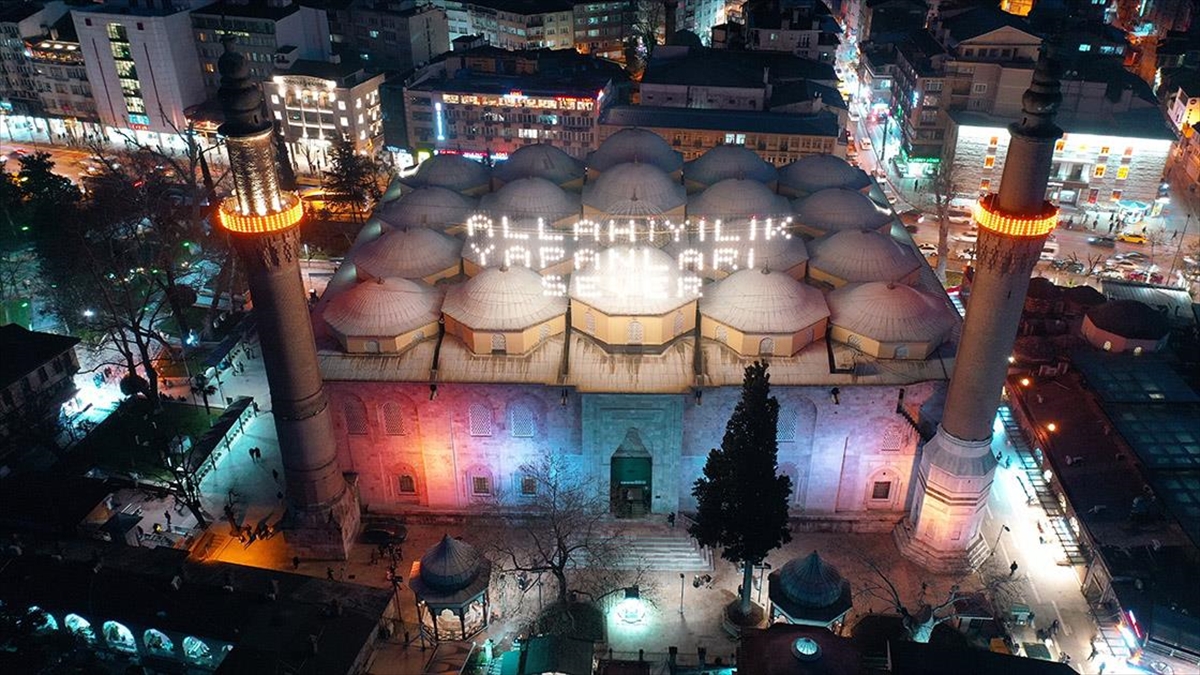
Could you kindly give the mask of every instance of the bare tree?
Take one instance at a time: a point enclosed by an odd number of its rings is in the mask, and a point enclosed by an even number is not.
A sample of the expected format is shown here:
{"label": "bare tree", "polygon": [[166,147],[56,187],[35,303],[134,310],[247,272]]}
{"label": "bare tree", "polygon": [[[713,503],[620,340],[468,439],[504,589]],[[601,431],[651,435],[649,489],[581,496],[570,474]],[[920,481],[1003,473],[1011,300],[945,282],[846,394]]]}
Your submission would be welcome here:
{"label": "bare tree", "polygon": [[933,208],[938,227],[937,256],[938,260],[935,272],[940,282],[946,282],[946,269],[949,252],[949,238],[951,202],[957,191],[953,155],[943,158],[932,178],[928,182],[931,190],[923,194],[918,192],[918,197]]}

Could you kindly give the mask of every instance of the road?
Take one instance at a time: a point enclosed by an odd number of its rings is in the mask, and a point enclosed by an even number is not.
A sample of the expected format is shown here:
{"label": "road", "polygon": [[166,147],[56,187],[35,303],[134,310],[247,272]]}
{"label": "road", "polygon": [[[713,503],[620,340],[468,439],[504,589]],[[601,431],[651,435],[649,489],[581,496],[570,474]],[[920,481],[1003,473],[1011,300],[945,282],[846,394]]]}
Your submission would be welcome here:
{"label": "road", "polygon": [[43,144],[20,143],[2,142],[0,146],[0,156],[7,157],[6,169],[11,172],[18,169],[18,157],[20,152],[31,154],[38,152],[49,153],[55,164],[55,172],[69,178],[76,183],[80,182],[81,178],[87,175],[84,162],[87,158],[93,154],[90,150],[68,148]]}

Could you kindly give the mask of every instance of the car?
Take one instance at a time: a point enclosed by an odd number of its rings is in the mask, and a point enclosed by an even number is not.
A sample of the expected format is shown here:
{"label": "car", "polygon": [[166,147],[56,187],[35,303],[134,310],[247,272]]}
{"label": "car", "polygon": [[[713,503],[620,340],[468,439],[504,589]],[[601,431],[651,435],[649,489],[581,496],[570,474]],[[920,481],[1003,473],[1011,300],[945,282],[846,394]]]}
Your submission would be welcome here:
{"label": "car", "polygon": [[1114,248],[1116,244],[1115,238],[1107,236],[1093,236],[1087,238],[1087,243],[1091,245],[1108,248]]}
{"label": "car", "polygon": [[903,224],[908,225],[915,225],[924,221],[924,216],[921,211],[914,209],[908,209],[897,214]]}
{"label": "car", "polygon": [[858,139],[859,146],[864,149],[869,149],[873,146],[869,136],[864,136]]}
{"label": "car", "polygon": [[1134,270],[1140,267],[1140,263],[1131,260],[1111,258],[1105,262],[1105,266],[1111,269],[1128,270]]}
{"label": "car", "polygon": [[368,527],[363,531],[362,538],[364,542],[371,544],[378,545],[399,544],[404,543],[407,537],[407,528],[401,524],[391,524],[389,525],[377,525]]}
{"label": "car", "polygon": [[1148,282],[1152,284],[1160,284],[1165,280],[1162,274],[1153,271],[1147,277],[1147,272],[1143,270],[1135,270],[1125,274],[1125,278],[1128,280],[1138,282]]}
{"label": "car", "polygon": [[948,211],[948,218],[950,222],[959,224],[972,222],[974,218],[972,211],[970,209],[959,207],[951,207]]}
{"label": "car", "polygon": [[937,246],[929,243],[922,243],[918,245],[918,250],[926,257],[937,257]]}
{"label": "car", "polygon": [[1142,233],[1127,232],[1123,232],[1117,235],[1117,241],[1135,244],[1145,244],[1148,240],[1146,236]]}
{"label": "car", "polygon": [[1043,249],[1040,255],[1040,259],[1044,261],[1049,261],[1054,260],[1057,255],[1059,248],[1056,243],[1047,241],[1044,245]]}
{"label": "car", "polygon": [[956,235],[955,234],[955,239],[962,242],[974,244],[978,239],[978,232],[977,228],[969,228],[966,232]]}
{"label": "car", "polygon": [[1145,254],[1139,251],[1127,251],[1118,253],[1111,257],[1117,260],[1146,261],[1150,258]]}
{"label": "car", "polygon": [[958,251],[956,254],[957,259],[962,260],[971,261],[975,260],[976,256],[976,249],[973,247]]}

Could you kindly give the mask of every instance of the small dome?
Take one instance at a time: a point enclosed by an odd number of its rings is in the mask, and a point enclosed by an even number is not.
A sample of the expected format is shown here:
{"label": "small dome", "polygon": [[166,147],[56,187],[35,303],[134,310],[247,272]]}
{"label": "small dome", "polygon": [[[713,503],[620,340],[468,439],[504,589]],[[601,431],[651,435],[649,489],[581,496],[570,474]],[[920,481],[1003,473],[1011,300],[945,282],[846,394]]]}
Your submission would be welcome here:
{"label": "small dome", "polygon": [[403,194],[394,200],[386,203],[381,209],[376,209],[374,215],[386,224],[394,228],[423,227],[443,228],[464,223],[476,211],[474,200],[445,187],[423,186]]}
{"label": "small dome", "polygon": [[[679,294],[678,264],[671,256],[659,249],[642,246],[617,245],[598,253],[592,265],[572,274],[571,278],[570,297],[610,316],[661,316],[694,300],[693,296]],[[651,276],[646,270],[653,270],[656,283],[652,285],[646,280]]]}
{"label": "small dome", "polygon": [[1066,302],[1085,307],[1090,307],[1100,305],[1106,302],[1106,298],[1099,291],[1092,287],[1087,285],[1079,285],[1066,288],[1063,292],[1063,297]]}
{"label": "small dome", "polygon": [[938,345],[947,338],[955,324],[954,310],[944,300],[905,285],[882,282],[870,282],[844,286],[829,293],[827,299],[831,312],[830,321],[833,325],[881,342],[924,342]]}
{"label": "small dome", "polygon": [[780,589],[785,596],[794,603],[802,607],[815,608],[827,607],[837,602],[849,586],[835,566],[821,559],[815,550],[808,557],[793,559],[782,568],[779,578],[781,584]]}
{"label": "small dome", "polygon": [[399,278],[389,278],[363,282],[333,297],[325,308],[323,318],[338,335],[358,337],[384,337],[400,335],[437,321],[440,315],[441,295],[438,291],[426,285]]}
{"label": "small dome", "polygon": [[803,239],[798,236],[785,237],[776,237],[759,241],[754,245],[755,257],[754,265],[758,268],[764,268],[784,272],[790,271],[795,267],[809,260],[809,253]]}
{"label": "small dome", "polygon": [[415,186],[434,186],[443,187],[458,192],[465,192],[486,187],[490,182],[489,168],[483,164],[460,155],[442,154],[433,156],[421,163],[415,175],[408,179],[408,183]]}
{"label": "small dome", "polygon": [[587,159],[588,168],[596,171],[605,172],[614,167],[621,164],[636,162],[655,165],[668,174],[678,170],[682,167],[682,155],[671,148],[665,140],[653,132],[638,128],[625,128],[615,133],[605,140]]}
{"label": "small dome", "polygon": [[779,183],[800,195],[812,194],[828,188],[841,188],[858,191],[868,187],[873,183],[870,178],[863,170],[849,165],[844,159],[827,154],[805,156],[779,169]]}
{"label": "small dome", "polygon": [[583,177],[585,169],[582,163],[555,146],[543,143],[520,147],[511,154],[508,159],[494,166],[493,175],[506,183],[522,178],[544,178],[560,186]]}
{"label": "small dome", "polygon": [[1136,340],[1159,340],[1168,335],[1170,331],[1170,325],[1167,315],[1141,302],[1133,300],[1114,300],[1087,310],[1086,317],[1097,329],[1126,338]]}
{"label": "small dome", "polygon": [[657,165],[641,163],[629,163],[614,166],[586,185],[583,192],[583,204],[606,215],[617,216],[642,217],[657,216],[682,206],[686,200],[686,192],[683,186],[673,180]]}
{"label": "small dome", "polygon": [[499,223],[501,218],[506,216],[511,220],[535,220],[542,217],[548,224],[564,218],[580,215],[579,197],[566,192],[554,182],[540,177],[518,178],[506,184],[497,191],[483,196],[480,201],[480,208],[491,216],[494,222]]}
{"label": "small dome", "polygon": [[1063,298],[1063,288],[1058,286],[1052,281],[1044,277],[1035,277],[1031,279],[1027,292],[1027,299],[1039,300],[1049,302],[1054,302]]}
{"label": "small dome", "polygon": [[859,192],[842,188],[827,188],[797,201],[796,214],[800,225],[827,232],[845,229],[879,229],[891,222],[892,214],[874,203],[869,197]]}
{"label": "small dome", "polygon": [[714,184],[689,200],[687,207],[688,218],[704,218],[710,220],[720,219],[726,221],[755,218],[762,220],[788,218],[792,216],[792,210],[787,199],[772,192],[762,183],[754,180],[738,178],[729,178]]}
{"label": "small dome", "polygon": [[900,243],[890,236],[873,230],[843,230],[810,242],[811,258],[809,264],[810,272],[818,271],[847,283],[874,281],[900,281],[916,272],[924,263],[910,247]]}
{"label": "small dome", "polygon": [[730,145],[719,145],[709,150],[698,158],[686,163],[683,176],[689,181],[708,186],[729,178],[742,178],[767,183],[776,179],[777,172],[775,167],[761,158],[758,154],[744,146]]}
{"label": "small dome", "polygon": [[502,331],[525,329],[565,313],[568,305],[566,298],[548,295],[543,288],[542,277],[535,272],[524,267],[488,268],[474,277],[448,289],[442,312],[465,326],[477,330]]}
{"label": "small dome", "polygon": [[721,323],[746,333],[796,333],[828,317],[829,311],[821,292],[781,272],[745,269],[734,273],[721,281],[706,287],[700,302],[701,313]]}
{"label": "small dome", "polygon": [[443,539],[423,555],[420,561],[419,573],[421,581],[431,589],[447,595],[468,587],[481,570],[482,557],[475,547],[463,541],[444,535]]}
{"label": "small dome", "polygon": [[419,228],[386,231],[377,238],[363,245],[353,253],[353,261],[360,276],[373,278],[398,277],[418,280],[458,265],[463,245],[462,241],[435,230]]}

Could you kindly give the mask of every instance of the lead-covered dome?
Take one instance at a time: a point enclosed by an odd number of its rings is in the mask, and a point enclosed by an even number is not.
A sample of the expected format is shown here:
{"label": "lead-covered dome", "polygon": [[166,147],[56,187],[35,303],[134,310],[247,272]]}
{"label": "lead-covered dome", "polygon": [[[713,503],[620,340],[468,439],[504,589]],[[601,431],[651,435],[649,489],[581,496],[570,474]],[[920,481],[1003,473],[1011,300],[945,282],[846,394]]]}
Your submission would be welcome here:
{"label": "lead-covered dome", "polygon": [[703,218],[711,221],[719,219],[724,221],[757,219],[761,220],[772,219],[778,220],[791,217],[792,211],[790,204],[786,198],[774,193],[761,182],[742,178],[730,178],[717,182],[689,200],[687,206],[687,214],[689,218]]}
{"label": "lead-covered dome", "polygon": [[757,153],[744,146],[734,145],[719,145],[709,150],[698,158],[684,164],[684,176],[687,182],[710,186],[726,179],[737,178],[757,181],[765,184],[776,180],[777,171],[775,167],[761,158]]}
{"label": "lead-covered dome", "polygon": [[489,167],[460,155],[440,154],[423,161],[417,171],[407,182],[414,186],[434,186],[443,187],[458,192],[473,192],[486,189],[490,183]]}
{"label": "lead-covered dome", "polygon": [[906,358],[923,359],[948,338],[956,323],[956,314],[946,300],[906,285],[883,282],[870,282],[843,286],[829,293],[827,299],[831,314],[832,338],[880,358]]}
{"label": "lead-covered dome", "polygon": [[830,154],[807,155],[779,169],[778,178],[780,187],[789,193],[799,196],[809,195],[829,188],[840,188],[857,191],[867,188],[872,184],[870,177],[861,169],[851,166],[843,159]]}
{"label": "lead-covered dome", "polygon": [[796,224],[802,230],[815,236],[846,229],[873,229],[883,231],[890,226],[893,217],[889,211],[878,206],[867,196],[862,193],[843,188],[828,188],[796,201]]}
{"label": "lead-covered dome", "polygon": [[607,170],[584,187],[582,202],[584,206],[594,210],[603,216],[630,217],[647,217],[660,216],[682,207],[686,201],[686,192],[683,186],[669,177],[660,167],[653,164],[636,162],[617,165]]}
{"label": "lead-covered dome", "polygon": [[423,228],[413,228],[386,231],[379,237],[364,244],[354,252],[352,260],[360,278],[372,278],[399,277],[411,279],[422,279],[431,282],[457,273],[463,245],[463,241],[434,230]]}
{"label": "lead-covered dome", "polygon": [[609,316],[661,316],[695,300],[694,294],[680,294],[679,271],[675,260],[662,250],[646,246],[617,245],[598,253],[590,265],[572,274],[570,290],[571,299],[585,304]]}
{"label": "lead-covered dome", "polygon": [[522,178],[542,178],[560,186],[580,179],[584,176],[585,170],[583,163],[571,157],[559,148],[549,144],[542,143],[524,146],[517,149],[508,158],[493,168],[493,176],[506,183]]}
{"label": "lead-covered dome", "polygon": [[828,626],[842,619],[852,606],[852,595],[849,582],[845,580],[835,566],[825,561],[815,551],[807,557],[794,559],[769,575],[768,589],[774,615],[779,612],[789,623],[807,625]]}
{"label": "lead-covered dome", "polygon": [[373,215],[392,228],[428,227],[441,229],[464,223],[476,209],[474,200],[448,188],[436,186],[423,186],[402,194],[393,200],[376,209]]}
{"label": "lead-covered dome", "polygon": [[484,567],[484,561],[478,550],[473,546],[461,540],[445,535],[439,543],[425,553],[420,560],[419,577],[424,586],[442,594],[450,594],[465,588],[472,583]]}
{"label": "lead-covered dome", "polygon": [[671,148],[665,140],[653,132],[638,128],[626,128],[618,131],[602,142],[600,146],[588,156],[587,163],[588,169],[601,172],[605,172],[621,164],[636,162],[655,165],[668,174],[681,169],[683,162],[681,154]]}
{"label": "lead-covered dome", "polygon": [[700,302],[701,314],[729,327],[748,333],[780,334],[797,332],[812,326],[829,317],[829,310],[821,292],[781,272],[745,269],[736,272],[721,281],[707,286]]}
{"label": "lead-covered dome", "polygon": [[1166,345],[1171,330],[1169,318],[1163,313],[1142,302],[1131,300],[1114,300],[1087,310],[1082,325],[1082,334],[1093,346],[1111,351],[1120,352],[1139,350],[1156,351]]}
{"label": "lead-covered dome", "polygon": [[347,352],[398,352],[411,343],[435,334],[440,314],[441,292],[427,285],[400,278],[386,278],[375,280],[365,281],[333,297],[324,309],[323,318]]}
{"label": "lead-covered dome", "polygon": [[543,219],[549,225],[565,218],[580,216],[579,197],[566,192],[554,182],[541,177],[517,178],[506,184],[497,191],[483,196],[480,201],[480,208],[491,216],[494,222],[499,223],[502,217],[507,216],[511,221]]}
{"label": "lead-covered dome", "polygon": [[511,331],[520,330],[542,323],[565,313],[568,303],[566,299],[545,293],[540,275],[525,267],[488,268],[470,279],[448,289],[443,306],[444,315],[469,328],[478,331]]}
{"label": "lead-covered dome", "polygon": [[915,279],[923,263],[911,247],[900,243],[890,236],[874,230],[843,230],[818,239],[810,243],[809,275],[814,279],[825,281],[837,286],[858,282],[878,281],[908,283]]}

